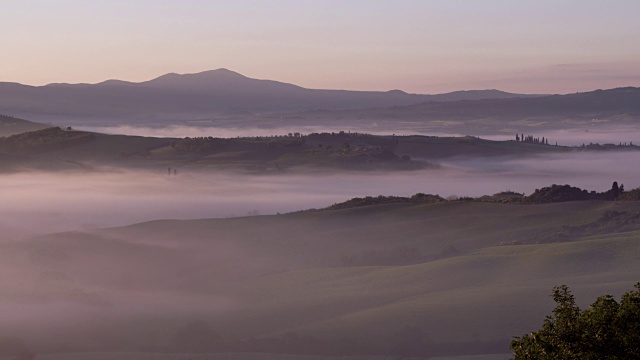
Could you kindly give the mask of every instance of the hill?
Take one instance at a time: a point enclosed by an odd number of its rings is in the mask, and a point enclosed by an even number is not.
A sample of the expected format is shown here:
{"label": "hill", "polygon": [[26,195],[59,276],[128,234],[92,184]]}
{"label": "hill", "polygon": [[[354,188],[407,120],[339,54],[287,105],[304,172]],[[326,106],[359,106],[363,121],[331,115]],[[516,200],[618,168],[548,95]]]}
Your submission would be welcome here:
{"label": "hill", "polygon": [[[566,283],[585,302],[605,292],[616,294],[626,290],[639,279],[640,202],[595,201],[537,204],[507,204],[491,202],[443,201],[416,203],[387,203],[281,215],[180,221],[162,220],[116,228],[56,234],[1,245],[0,255],[4,287],[0,299],[6,309],[14,308],[17,300],[32,319],[24,323],[19,315],[5,319],[5,328],[29,335],[28,341],[40,352],[60,348],[90,351],[121,351],[248,352],[331,355],[362,355],[429,356],[501,353],[508,352],[509,338],[536,326],[554,305],[547,295],[553,286]],[[59,335],[52,342],[51,331]],[[74,309],[72,318],[66,309]]]}
{"label": "hill", "polygon": [[25,132],[40,130],[49,127],[49,125],[41,124],[5,115],[0,115],[0,137],[5,137],[18,134]]}
{"label": "hill", "polygon": [[90,168],[97,166],[117,166],[121,167],[163,169],[167,168],[237,170],[254,173],[264,173],[290,171],[320,171],[324,170],[365,171],[379,170],[384,171],[413,170],[439,167],[433,162],[448,158],[529,157],[543,154],[564,153],[575,151],[597,152],[622,150],[631,151],[639,149],[634,145],[616,145],[576,147],[567,147],[519,141],[494,141],[472,137],[453,137],[374,135],[348,132],[300,134],[296,133],[278,136],[225,138],[205,137],[163,138],[102,134],[54,127],[0,138],[0,153],[6,158],[12,160],[4,164],[3,169],[8,170],[19,168],[51,169]]}
{"label": "hill", "polygon": [[294,85],[275,81],[252,79],[226,69],[219,69],[193,74],[167,74],[148,81],[137,83],[115,80],[111,80],[96,84],[53,84],[37,87],[11,83],[0,83],[0,112],[48,121],[64,121],[63,125],[75,124],[82,120],[81,124],[138,123],[147,123],[151,120],[201,120],[230,115],[250,116],[254,113],[314,110],[358,109],[385,106],[396,106],[416,104],[428,101],[456,101],[466,99],[507,98],[528,95],[512,94],[494,90],[463,91],[436,95],[424,95],[410,94],[397,90],[385,92],[307,89]]}

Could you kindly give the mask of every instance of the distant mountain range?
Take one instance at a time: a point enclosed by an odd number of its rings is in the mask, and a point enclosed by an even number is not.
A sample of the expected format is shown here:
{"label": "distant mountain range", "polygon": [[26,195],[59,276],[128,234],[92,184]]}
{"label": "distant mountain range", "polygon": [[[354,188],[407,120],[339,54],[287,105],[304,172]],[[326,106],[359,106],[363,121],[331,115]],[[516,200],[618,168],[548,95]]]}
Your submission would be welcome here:
{"label": "distant mountain range", "polygon": [[[382,122],[391,123],[389,129],[402,125],[399,121],[421,124],[455,120],[501,120],[490,126],[499,127],[511,121],[545,118],[549,126],[558,120],[624,117],[626,121],[640,117],[640,88],[629,87],[563,95],[530,95],[509,93],[497,90],[472,90],[433,95],[409,94],[399,90],[384,92],[310,89],[277,81],[252,79],[225,68],[193,74],[167,74],[151,80],[139,83],[111,80],[96,84],[51,84],[44,86],[29,86],[16,83],[0,83],[0,113],[31,120],[68,126],[137,125],[147,126],[190,123],[229,127],[299,125],[361,126]],[[488,126],[484,123],[475,130]],[[464,133],[475,133],[468,128]]]}
{"label": "distant mountain range", "polygon": [[0,113],[41,121],[47,121],[66,118],[150,120],[157,119],[193,119],[206,118],[223,114],[247,114],[319,110],[342,110],[415,105],[430,102],[448,102],[466,100],[525,98],[535,95],[514,94],[495,90],[473,90],[434,95],[409,94],[399,90],[384,92],[310,89],[277,81],[252,79],[226,69],[219,69],[195,74],[167,74],[149,81],[136,83],[117,80],[110,80],[96,84],[51,84],[44,86],[29,86],[16,83],[0,83]]}
{"label": "distant mountain range", "polygon": [[553,95],[529,98],[504,98],[482,99],[474,101],[462,101],[454,103],[426,103],[395,109],[396,113],[401,112],[409,112],[418,113],[424,117],[443,117],[468,118],[477,118],[477,116],[502,118],[507,117],[540,117],[568,115],[573,116],[583,115],[588,116],[595,115],[640,114],[640,88],[632,87],[619,88],[563,95]]}
{"label": "distant mountain range", "polygon": [[628,115],[636,118],[640,117],[640,87],[625,87],[620,88],[562,95],[551,95],[528,97],[494,98],[441,102],[425,102],[418,104],[405,106],[381,107],[370,109],[315,112],[300,113],[297,117],[310,119],[317,117],[336,119],[350,118],[355,119],[386,120],[390,119],[418,121],[445,120],[464,120],[487,119],[515,120],[520,119],[561,117],[566,118],[587,118],[610,117],[620,115]]}

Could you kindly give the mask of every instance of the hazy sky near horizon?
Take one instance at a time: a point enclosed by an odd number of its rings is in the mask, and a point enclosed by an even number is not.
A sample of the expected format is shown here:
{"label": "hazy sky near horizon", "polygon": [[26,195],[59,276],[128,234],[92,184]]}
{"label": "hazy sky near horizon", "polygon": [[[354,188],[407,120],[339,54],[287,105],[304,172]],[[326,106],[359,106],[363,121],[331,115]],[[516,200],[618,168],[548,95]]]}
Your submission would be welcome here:
{"label": "hazy sky near horizon", "polygon": [[208,1],[204,0],[93,0],[22,1],[0,0],[0,80],[36,85],[58,82],[98,82],[108,79],[143,81],[171,72],[192,73],[224,67],[254,78],[279,80],[311,88],[335,88],[361,90],[383,90],[398,89],[419,93],[434,93],[465,89],[497,88],[509,91],[531,93],[564,93],[622,86],[640,86],[640,27],[637,20],[640,15],[640,1],[547,0],[527,1],[491,0],[478,1],[432,0],[267,0]]}

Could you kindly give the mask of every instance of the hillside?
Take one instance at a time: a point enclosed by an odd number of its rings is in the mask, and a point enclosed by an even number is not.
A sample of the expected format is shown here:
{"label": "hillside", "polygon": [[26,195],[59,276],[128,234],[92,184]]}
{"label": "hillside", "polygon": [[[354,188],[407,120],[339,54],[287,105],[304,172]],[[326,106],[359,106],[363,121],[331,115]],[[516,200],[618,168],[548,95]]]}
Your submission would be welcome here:
{"label": "hillside", "polygon": [[[181,221],[162,220],[117,228],[55,234],[3,245],[0,254],[3,280],[2,305],[11,308],[19,300],[30,313],[50,313],[43,322],[34,317],[27,323],[14,316],[5,320],[5,325],[27,335],[37,352],[60,348],[89,351],[126,351],[245,352],[424,356],[507,353],[510,338],[535,327],[554,305],[548,297],[551,287],[567,283],[585,303],[604,292],[619,294],[640,279],[637,263],[640,258],[640,202],[586,201],[533,205],[459,201],[431,203],[396,203],[281,215]],[[75,309],[73,320],[65,315],[67,306]],[[627,227],[614,230],[618,221],[623,218]],[[49,334],[53,331],[59,335],[52,341]],[[11,280],[20,272],[22,281]]]}
{"label": "hillside", "polygon": [[48,121],[64,121],[63,125],[76,124],[80,119],[82,124],[139,123],[150,122],[156,125],[158,120],[199,120],[231,115],[250,116],[254,113],[317,110],[357,109],[384,106],[397,106],[417,104],[429,101],[455,101],[467,99],[472,100],[491,98],[508,98],[528,95],[512,94],[495,90],[460,91],[447,94],[429,95],[410,94],[397,90],[385,92],[309,89],[277,81],[253,79],[226,69],[219,69],[193,74],[167,74],[151,80],[138,83],[115,80],[110,80],[96,84],[53,84],[37,87],[11,83],[0,83],[0,112]]}
{"label": "hillside", "polygon": [[5,137],[25,132],[34,131],[42,129],[49,127],[49,125],[35,123],[27,120],[20,119],[5,115],[0,115],[0,137]]}
{"label": "hillside", "polygon": [[113,166],[165,170],[169,167],[185,169],[203,169],[236,170],[253,173],[279,173],[285,171],[317,171],[330,170],[353,171],[392,171],[437,168],[437,161],[454,158],[522,158],[548,154],[565,154],[571,152],[633,151],[639,148],[634,145],[618,145],[575,147],[558,146],[519,141],[495,141],[472,137],[453,137],[374,135],[345,132],[301,134],[296,133],[278,136],[225,138],[208,137],[162,138],[103,134],[59,128],[49,128],[0,138],[0,152],[5,158],[14,160],[3,164],[4,171],[19,168],[49,169],[90,168],[97,166]]}

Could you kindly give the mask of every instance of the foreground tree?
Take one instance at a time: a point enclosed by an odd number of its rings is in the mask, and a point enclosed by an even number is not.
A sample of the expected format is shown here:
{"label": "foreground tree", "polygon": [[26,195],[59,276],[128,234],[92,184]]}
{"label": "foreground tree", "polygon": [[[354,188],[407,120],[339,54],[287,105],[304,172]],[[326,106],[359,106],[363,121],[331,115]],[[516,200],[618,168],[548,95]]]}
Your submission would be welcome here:
{"label": "foreground tree", "polygon": [[640,283],[636,283],[635,290],[625,293],[619,303],[610,295],[601,296],[588,308],[581,311],[575,303],[575,298],[565,285],[553,289],[552,296],[557,305],[552,314],[545,319],[542,329],[520,337],[516,337],[511,343],[510,347],[514,350],[515,360],[528,359],[544,360],[549,359],[579,359],[583,360],[600,359],[640,359]]}

